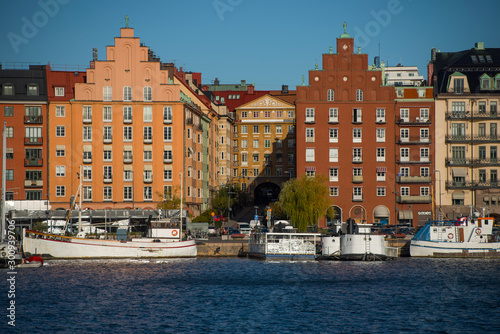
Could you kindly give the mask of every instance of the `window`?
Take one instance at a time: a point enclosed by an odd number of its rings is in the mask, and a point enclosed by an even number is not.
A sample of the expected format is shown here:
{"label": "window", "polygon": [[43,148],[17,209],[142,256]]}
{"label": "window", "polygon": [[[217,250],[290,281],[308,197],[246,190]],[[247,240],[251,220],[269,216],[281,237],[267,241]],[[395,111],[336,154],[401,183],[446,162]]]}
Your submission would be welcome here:
{"label": "window", "polygon": [[133,197],[132,186],[124,186],[124,191],[123,196],[125,201],[129,201],[133,199]]}
{"label": "window", "polygon": [[306,148],[306,162],[314,162],[315,160],[315,149],[313,148]]}
{"label": "window", "polygon": [[83,181],[92,181],[92,166],[83,166]]}
{"label": "window", "polygon": [[103,176],[104,180],[111,180],[112,178],[112,166],[103,166]]}
{"label": "window", "polygon": [[164,122],[172,122],[172,107],[170,106],[164,106],[163,111],[163,116]]}
{"label": "window", "polygon": [[353,162],[362,162],[362,149],[360,148],[353,148]]}
{"label": "window", "polygon": [[144,142],[152,142],[152,126],[144,126],[143,129],[143,136]]}
{"label": "window", "polygon": [[152,101],[152,88],[150,87],[144,87],[143,90],[143,100],[147,102],[150,101]]}
{"label": "window", "polygon": [[144,182],[148,181],[149,182],[153,181],[152,180],[152,171],[150,170],[144,170],[143,173],[144,178]]}
{"label": "window", "polygon": [[4,84],[3,87],[3,95],[14,95],[14,86],[11,84]]}
{"label": "window", "polygon": [[[26,137],[30,139],[30,142],[36,142],[39,140],[36,138],[40,138],[41,136],[41,129],[40,127],[39,135],[35,137],[34,136],[30,136],[27,134],[34,135],[38,134],[38,131],[31,131],[33,129],[37,129],[39,128],[28,128],[31,129],[29,132],[27,127],[26,132]],[[7,127],[6,130],[6,134],[7,138],[13,138],[14,136],[14,127]]]}
{"label": "window", "polygon": [[164,181],[172,181],[172,170],[164,170],[164,177],[163,175]]}
{"label": "window", "polygon": [[492,162],[496,161],[497,159],[497,146],[490,146],[490,158]]}
{"label": "window", "polygon": [[492,139],[496,139],[497,137],[497,123],[490,123],[490,138]]}
{"label": "window", "polygon": [[271,148],[271,140],[267,139],[266,139],[264,143],[266,145],[263,147],[267,148]]}
{"label": "window", "polygon": [[338,187],[329,187],[329,195],[332,196],[339,196],[339,194]]}
{"label": "window", "polygon": [[[490,101],[490,113],[494,115],[497,113],[497,102],[495,101]],[[500,87],[499,88],[500,90]]]}
{"label": "window", "polygon": [[282,111],[281,110],[277,110],[276,113],[276,118],[282,118]]}
{"label": "window", "polygon": [[491,89],[490,84],[490,78],[486,75],[485,75],[480,79],[481,81],[481,89],[483,90],[487,90]]}
{"label": "window", "polygon": [[[151,201],[152,199],[152,187],[150,186],[146,186],[145,185],[143,194],[144,196],[144,201]],[[190,188],[189,186],[188,188]],[[188,195],[189,197],[189,194]]]}
{"label": "window", "polygon": [[427,108],[424,108],[420,109],[420,121],[423,122],[427,122],[429,119],[429,109]]}
{"label": "window", "polygon": [[[454,162],[458,162],[461,163],[465,162],[465,146],[453,146],[452,149],[452,158]],[[479,147],[479,154],[481,154],[481,147]]]}
{"label": "window", "polygon": [[288,118],[294,118],[294,111],[288,111],[287,114]]}
{"label": "window", "polygon": [[288,134],[293,134],[294,132],[295,126],[293,125],[288,125],[287,128]]}
{"label": "window", "polygon": [[270,134],[271,132],[271,126],[269,125],[265,125],[264,128],[264,133],[266,134]]}
{"label": "window", "polygon": [[465,116],[465,102],[452,102],[452,116],[455,118],[464,118]]}
{"label": "window", "polygon": [[265,118],[270,118],[271,114],[271,112],[269,111],[265,111],[264,113],[265,117],[264,115]]}
{"label": "window", "polygon": [[190,139],[191,139],[191,130],[189,127],[187,130],[187,138]]}
{"label": "window", "polygon": [[282,134],[282,125],[276,125],[276,134]]}
{"label": "window", "polygon": [[410,161],[409,160],[409,148],[400,148],[400,157],[401,161],[406,162]]}
{"label": "window", "polygon": [[27,191],[25,192],[26,196],[26,200],[41,200],[42,198],[42,191]]}
{"label": "window", "polygon": [[338,148],[329,148],[329,162],[338,162]]}
{"label": "window", "polygon": [[400,141],[403,142],[409,142],[409,129],[407,128],[403,128],[401,129],[400,130]]}
{"label": "window", "polygon": [[255,168],[253,170],[253,174],[254,176],[258,176],[259,174],[259,169]]}
{"label": "window", "polygon": [[241,118],[247,118],[248,116],[247,111],[241,111]]}
{"label": "window", "polygon": [[333,123],[337,123],[338,121],[338,108],[329,108],[329,122]]}
{"label": "window", "polygon": [[377,162],[385,162],[385,148],[377,148],[376,151],[377,156],[376,159]]}
{"label": "window", "polygon": [[58,185],[57,187],[56,185],[56,197],[64,197],[66,195],[65,192],[65,186]]}
{"label": "window", "polygon": [[103,140],[106,142],[111,142],[112,140],[112,127],[110,126],[104,126],[103,129]]}
{"label": "window", "polygon": [[14,178],[14,171],[13,169],[10,169],[6,170],[6,180],[8,181],[12,181]]}
{"label": "window", "polygon": [[332,89],[328,89],[327,94],[327,101],[334,101],[334,90]]}
{"label": "window", "polygon": [[171,126],[167,126],[163,128],[163,140],[167,142],[171,142],[172,140],[172,128]]}
{"label": "window", "polygon": [[384,187],[377,187],[377,196],[381,197],[386,196],[386,188]]}
{"label": "window", "polygon": [[110,86],[104,86],[103,89],[103,101],[112,101],[112,87]]}
{"label": "window", "polygon": [[404,89],[396,89],[396,94],[398,98],[403,98],[404,96]]}
{"label": "window", "polygon": [[306,176],[311,177],[315,177],[315,170],[306,170]]}
{"label": "window", "polygon": [[13,107],[11,106],[5,106],[4,109],[4,116],[7,117],[12,117],[13,115]]}
{"label": "window", "polygon": [[103,187],[103,200],[106,201],[111,201],[112,199],[112,187],[108,186],[104,186],[106,187]]}
{"label": "window", "polygon": [[400,121],[403,122],[409,122],[409,109],[403,108],[401,109],[400,110]]}
{"label": "window", "polygon": [[241,126],[241,133],[243,134],[247,134],[248,132],[247,127],[248,126],[245,125]]}
{"label": "window", "polygon": [[306,116],[305,121],[306,123],[315,122],[315,109],[313,108],[306,108]]}
{"label": "window", "polygon": [[355,123],[361,123],[362,121],[362,110],[359,108],[354,108],[352,112],[352,122]]}
{"label": "window", "polygon": [[421,187],[420,190],[420,196],[429,196],[430,192],[429,191],[429,187]]}
{"label": "window", "polygon": [[385,128],[377,128],[376,131],[376,142],[385,142]]}
{"label": "window", "polygon": [[480,114],[485,114],[486,112],[486,102],[484,101],[479,101],[478,104],[478,110]]}
{"label": "window", "polygon": [[56,117],[65,117],[65,106],[56,106]]}
{"label": "window", "polygon": [[92,141],[92,127],[90,126],[84,126],[83,129],[83,141],[89,142]]}
{"label": "window", "polygon": [[329,167],[329,181],[332,182],[338,182],[338,168]]}
{"label": "window", "polygon": [[382,171],[377,171],[376,174],[376,181],[381,182],[387,181],[386,180],[386,172]]}
{"label": "window", "polygon": [[362,187],[353,187],[353,200],[361,200],[363,199],[362,192]]}
{"label": "window", "polygon": [[464,78],[455,78],[454,81],[454,93],[457,94],[463,94],[464,90]]}
{"label": "window", "polygon": [[29,84],[27,88],[27,95],[30,96],[37,96],[39,95],[38,86],[37,84]]}
{"label": "window", "polygon": [[[241,140],[241,148],[246,148],[248,147],[247,140]],[[235,146],[237,146],[236,144]]]}
{"label": "window", "polygon": [[65,126],[56,126],[56,137],[65,137]]}
{"label": "window", "polygon": [[7,201],[15,200],[14,199],[14,192],[6,191],[5,193],[5,197]]}
{"label": "window", "polygon": [[143,121],[146,122],[152,122],[152,106],[144,106],[143,109]]}
{"label": "window", "polygon": [[112,161],[112,151],[107,149],[104,149],[103,152],[103,160],[108,162],[111,161]]}
{"label": "window", "polygon": [[110,106],[104,106],[103,109],[103,121],[106,122],[112,122],[112,107]]}
{"label": "window", "polygon": [[259,112],[257,111],[253,111],[253,118],[258,118],[259,116]]}
{"label": "window", "polygon": [[420,176],[427,177],[429,177],[429,168],[427,167],[421,167],[420,170]]}
{"label": "window", "polygon": [[253,162],[259,162],[259,154],[253,154]]}
{"label": "window", "polygon": [[363,101],[363,91],[360,89],[359,88],[356,92],[356,101]]}
{"label": "window", "polygon": [[132,107],[130,106],[124,106],[123,109],[123,119],[125,123],[129,123],[132,122]]}
{"label": "window", "polygon": [[353,176],[360,176],[364,175],[362,173],[362,168],[353,168]]}
{"label": "window", "polygon": [[132,141],[132,126],[124,126],[123,129],[123,137],[124,141]]}
{"label": "window", "polygon": [[92,107],[90,106],[83,106],[83,122],[89,123],[87,122],[92,122]]}
{"label": "window", "polygon": [[253,142],[253,148],[259,148],[259,141],[258,139],[254,139]]}
{"label": "window", "polygon": [[65,148],[56,148],[56,157],[65,157]]}
{"label": "window", "polygon": [[383,108],[377,108],[376,111],[376,122],[380,122],[381,123],[386,122],[385,113],[385,109]]}
{"label": "window", "polygon": [[259,132],[259,126],[257,125],[253,125],[253,132],[254,134],[258,134]]}
{"label": "window", "polygon": [[126,101],[132,101],[132,87],[126,86],[123,89],[123,100]]}
{"label": "window", "polygon": [[282,139],[276,139],[276,148],[282,148]]}
{"label": "window", "polygon": [[426,96],[426,90],[424,89],[418,89],[418,97],[421,98],[425,98]]}
{"label": "window", "polygon": [[[42,128],[40,127],[26,127],[25,130],[25,137],[28,138],[30,143],[32,142],[35,143],[41,142],[42,134],[41,136]],[[8,127],[7,130],[7,135],[9,138],[13,137],[13,127]]]}
{"label": "window", "polygon": [[429,148],[420,148],[420,161],[427,162],[429,161]]}
{"label": "window", "polygon": [[353,131],[353,143],[361,143],[362,141],[362,129],[360,128],[354,128]]}
{"label": "window", "polygon": [[410,196],[410,188],[408,187],[401,187],[400,190],[400,195],[403,196]]}
{"label": "window", "polygon": [[248,154],[246,153],[242,153],[241,157],[241,161],[246,164],[248,161]]}
{"label": "window", "polygon": [[315,140],[314,128],[306,128],[306,142],[314,142]]}
{"label": "window", "polygon": [[288,153],[288,163],[291,164],[295,162],[294,155],[293,153]]}
{"label": "window", "polygon": [[146,161],[152,161],[153,156],[153,152],[150,150],[144,150],[143,155],[143,160]]}
{"label": "window", "polygon": [[83,200],[86,201],[91,201],[92,199],[92,186],[83,186]]}
{"label": "window", "polygon": [[83,154],[83,161],[86,163],[90,163],[92,160],[92,151],[84,151]]}
{"label": "window", "polygon": [[429,129],[427,128],[424,128],[420,129],[420,141],[423,142],[428,142],[429,140]]}
{"label": "window", "polygon": [[56,166],[56,177],[62,177],[66,176],[66,171],[65,166]]}
{"label": "window", "polygon": [[336,128],[330,128],[329,131],[329,142],[334,143],[338,142],[338,129]]}

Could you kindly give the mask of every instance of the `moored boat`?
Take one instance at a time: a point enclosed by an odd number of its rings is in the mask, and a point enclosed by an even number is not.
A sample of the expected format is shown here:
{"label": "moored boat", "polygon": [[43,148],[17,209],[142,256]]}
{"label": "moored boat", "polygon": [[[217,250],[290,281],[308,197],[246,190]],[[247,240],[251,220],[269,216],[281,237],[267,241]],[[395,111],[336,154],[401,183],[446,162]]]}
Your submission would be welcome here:
{"label": "moored boat", "polygon": [[456,221],[448,222],[435,222],[429,223],[420,229],[411,241],[410,246],[410,255],[413,257],[500,257],[500,247],[499,236],[492,233],[494,222],[494,218],[463,218]]}
{"label": "moored boat", "polygon": [[249,247],[248,256],[256,258],[267,259],[297,260],[306,259],[315,259],[316,255],[316,246],[319,242],[320,238],[320,233],[301,233],[271,232],[267,233],[261,232],[256,233],[252,233],[249,240]]}

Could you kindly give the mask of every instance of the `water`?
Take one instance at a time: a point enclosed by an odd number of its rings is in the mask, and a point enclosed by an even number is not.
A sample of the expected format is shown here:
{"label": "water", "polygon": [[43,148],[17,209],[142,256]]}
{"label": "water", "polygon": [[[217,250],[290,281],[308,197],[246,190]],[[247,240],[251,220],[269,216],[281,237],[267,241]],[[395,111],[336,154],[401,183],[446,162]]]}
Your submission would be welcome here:
{"label": "water", "polygon": [[[404,258],[388,262],[275,262],[233,258],[209,258],[156,261],[49,261],[44,267],[19,269],[16,278],[16,332],[23,333],[215,333],[336,333],[500,333],[500,261],[481,259],[426,259]],[[8,285],[2,278],[2,321],[0,333],[8,329],[6,315]],[[0,274],[8,276],[4,269]]]}

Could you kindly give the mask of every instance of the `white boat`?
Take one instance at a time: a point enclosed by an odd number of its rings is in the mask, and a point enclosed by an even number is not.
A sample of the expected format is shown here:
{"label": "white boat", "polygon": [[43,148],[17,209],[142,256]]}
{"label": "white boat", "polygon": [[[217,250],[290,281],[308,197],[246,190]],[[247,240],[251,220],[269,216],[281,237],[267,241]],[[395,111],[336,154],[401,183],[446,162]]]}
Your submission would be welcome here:
{"label": "white boat", "polygon": [[467,218],[460,219],[455,222],[436,222],[427,224],[417,232],[410,244],[410,256],[416,257],[500,257],[500,243],[497,236],[493,236],[492,232],[494,223],[494,218]]}
{"label": "white boat", "polygon": [[180,257],[194,257],[198,254],[195,240],[181,240],[179,231],[174,229],[171,233],[174,238],[134,238],[130,240],[119,240],[93,239],[82,237],[71,237],[45,233],[24,229],[23,232],[23,251],[25,256],[29,256],[39,254],[46,259],[84,259],[107,258],[157,258]]}
{"label": "white boat", "polygon": [[320,240],[320,233],[287,233],[271,232],[267,233],[261,232],[257,233],[252,233],[249,240],[249,247],[248,256],[257,258],[266,259],[298,260],[303,259],[315,259],[316,255],[316,246]]}
{"label": "white boat", "polygon": [[375,235],[371,234],[371,230],[372,224],[353,224],[347,228],[349,233],[336,236],[322,236],[322,249],[321,256],[318,256],[318,260],[356,260],[367,261],[386,260],[396,258],[398,254],[397,248],[393,247],[388,247],[384,235]]}

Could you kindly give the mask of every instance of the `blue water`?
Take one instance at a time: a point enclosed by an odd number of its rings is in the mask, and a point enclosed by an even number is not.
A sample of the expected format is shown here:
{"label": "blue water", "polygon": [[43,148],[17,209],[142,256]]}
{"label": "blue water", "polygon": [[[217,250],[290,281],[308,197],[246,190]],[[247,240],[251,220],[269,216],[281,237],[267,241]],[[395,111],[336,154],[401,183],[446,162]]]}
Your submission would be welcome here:
{"label": "blue water", "polygon": [[[25,333],[274,333],[500,333],[500,261],[481,259],[426,259],[404,258],[388,262],[273,262],[234,258],[208,258],[158,261],[49,261],[44,267],[19,269],[16,278],[16,332]],[[2,302],[2,311],[7,308],[7,283],[1,283]],[[6,311],[2,312],[0,332],[5,333],[5,328],[12,330],[7,324]],[[8,276],[4,269],[0,274]]]}

